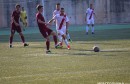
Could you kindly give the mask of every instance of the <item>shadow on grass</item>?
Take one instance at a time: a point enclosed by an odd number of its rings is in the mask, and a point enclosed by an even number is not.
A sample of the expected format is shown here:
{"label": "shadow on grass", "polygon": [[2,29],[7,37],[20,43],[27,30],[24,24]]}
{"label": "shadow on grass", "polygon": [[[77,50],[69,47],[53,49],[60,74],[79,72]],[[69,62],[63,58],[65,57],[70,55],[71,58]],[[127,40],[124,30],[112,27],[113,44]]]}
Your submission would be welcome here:
{"label": "shadow on grass", "polygon": [[81,53],[53,53],[53,52],[49,55],[53,55],[54,54],[60,56],[92,56],[97,54],[93,54]]}
{"label": "shadow on grass", "polygon": [[31,46],[31,45],[27,48],[35,48],[33,49],[37,48],[35,49],[39,48],[42,49],[40,48],[44,49],[47,47],[42,46]]}
{"label": "shadow on grass", "polygon": [[82,56],[92,56],[96,54],[92,54],[82,53],[76,53],[72,54],[72,52],[70,55]]}

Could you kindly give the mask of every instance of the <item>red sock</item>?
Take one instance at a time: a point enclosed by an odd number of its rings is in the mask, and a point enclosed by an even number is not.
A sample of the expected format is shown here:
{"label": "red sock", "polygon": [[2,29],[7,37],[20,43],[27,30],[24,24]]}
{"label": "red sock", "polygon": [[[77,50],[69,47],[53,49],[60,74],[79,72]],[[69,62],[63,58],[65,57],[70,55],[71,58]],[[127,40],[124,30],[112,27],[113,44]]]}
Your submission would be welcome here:
{"label": "red sock", "polygon": [[25,41],[24,36],[21,36],[22,42],[25,43]]}
{"label": "red sock", "polygon": [[56,46],[57,44],[57,35],[56,37],[54,34],[53,39],[55,43]]}
{"label": "red sock", "polygon": [[46,41],[46,47],[48,51],[50,46],[50,41]]}
{"label": "red sock", "polygon": [[12,44],[13,38],[13,36],[10,36],[10,44]]}

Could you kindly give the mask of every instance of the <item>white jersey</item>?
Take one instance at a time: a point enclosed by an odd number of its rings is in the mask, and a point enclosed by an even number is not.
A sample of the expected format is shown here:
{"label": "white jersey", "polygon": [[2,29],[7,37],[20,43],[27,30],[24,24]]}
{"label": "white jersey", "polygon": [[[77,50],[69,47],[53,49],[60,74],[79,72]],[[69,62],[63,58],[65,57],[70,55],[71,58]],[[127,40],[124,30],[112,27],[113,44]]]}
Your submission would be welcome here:
{"label": "white jersey", "polygon": [[[87,16],[87,18],[86,16],[87,20],[94,19],[94,10],[89,8],[88,8],[86,12]],[[91,15],[92,13],[92,17]],[[91,18],[90,19],[90,17],[91,17]]]}
{"label": "white jersey", "polygon": [[56,14],[60,14],[60,10],[54,10],[53,15],[54,17]]}
{"label": "white jersey", "polygon": [[[53,14],[53,18],[55,15],[59,15],[60,14],[60,10],[54,10]],[[56,30],[59,28],[57,20],[55,18],[56,22]],[[66,15],[67,20],[64,21],[69,22],[69,19]],[[66,27],[66,26],[65,25],[65,27]]]}
{"label": "white jersey", "polygon": [[[57,14],[52,18],[56,20],[56,29],[58,30],[63,18],[65,17],[60,15],[61,14]],[[69,22],[69,20],[67,16],[66,15],[63,25],[61,26],[66,28],[66,22]]]}

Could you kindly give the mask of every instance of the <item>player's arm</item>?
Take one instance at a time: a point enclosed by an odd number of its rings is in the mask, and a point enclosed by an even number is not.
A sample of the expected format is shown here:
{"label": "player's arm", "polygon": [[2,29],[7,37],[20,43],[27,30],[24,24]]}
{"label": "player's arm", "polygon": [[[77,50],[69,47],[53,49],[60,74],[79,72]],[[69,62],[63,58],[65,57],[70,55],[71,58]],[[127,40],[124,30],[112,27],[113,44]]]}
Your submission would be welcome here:
{"label": "player's arm", "polygon": [[69,20],[70,21],[68,17],[66,15],[66,29],[68,29],[69,24]]}
{"label": "player's arm", "polygon": [[38,21],[38,22],[42,24],[49,25],[50,25],[50,24],[40,20],[39,18]]}
{"label": "player's arm", "polygon": [[54,20],[55,22],[56,16],[57,15],[53,16],[53,18],[47,23],[52,23]]}
{"label": "player's arm", "polygon": [[54,21],[53,17],[48,23],[52,23]]}
{"label": "player's arm", "polygon": [[[53,13],[53,17],[56,15],[55,10]],[[57,21],[53,20],[54,23],[57,23],[55,22]]]}
{"label": "player's arm", "polygon": [[97,18],[97,17],[94,11],[93,15],[94,13],[95,18]]}
{"label": "player's arm", "polygon": [[87,21],[87,17],[88,15],[89,9],[87,9],[85,17],[85,21]]}
{"label": "player's arm", "polygon": [[71,24],[68,22],[66,22],[66,29],[68,29],[68,26]]}
{"label": "player's arm", "polygon": [[68,33],[69,21],[69,19],[66,15],[66,35]]}
{"label": "player's arm", "polygon": [[68,32],[68,28],[70,24],[69,22],[70,21],[66,22],[66,35]]}
{"label": "player's arm", "polygon": [[69,18],[67,16],[66,18],[66,27],[67,31],[70,24],[69,22]]}
{"label": "player's arm", "polygon": [[53,15],[53,17],[56,15],[54,10]]}

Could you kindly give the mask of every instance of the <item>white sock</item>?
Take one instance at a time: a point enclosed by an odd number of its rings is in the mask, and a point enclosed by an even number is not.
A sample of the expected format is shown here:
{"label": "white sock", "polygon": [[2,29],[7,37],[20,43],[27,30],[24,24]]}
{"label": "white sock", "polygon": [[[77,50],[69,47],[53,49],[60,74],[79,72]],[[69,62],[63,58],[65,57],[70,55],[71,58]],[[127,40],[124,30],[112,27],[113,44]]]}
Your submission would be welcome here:
{"label": "white sock", "polygon": [[64,41],[66,45],[67,46],[68,46],[68,42],[66,38]]}
{"label": "white sock", "polygon": [[94,27],[92,27],[92,32],[94,32]]}
{"label": "white sock", "polygon": [[58,35],[58,38],[61,43],[62,41],[62,36],[60,35]]}
{"label": "white sock", "polygon": [[67,38],[70,39],[70,36],[68,32],[67,34]]}
{"label": "white sock", "polygon": [[86,26],[86,32],[88,32],[89,28],[89,26]]}

